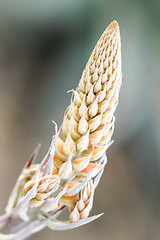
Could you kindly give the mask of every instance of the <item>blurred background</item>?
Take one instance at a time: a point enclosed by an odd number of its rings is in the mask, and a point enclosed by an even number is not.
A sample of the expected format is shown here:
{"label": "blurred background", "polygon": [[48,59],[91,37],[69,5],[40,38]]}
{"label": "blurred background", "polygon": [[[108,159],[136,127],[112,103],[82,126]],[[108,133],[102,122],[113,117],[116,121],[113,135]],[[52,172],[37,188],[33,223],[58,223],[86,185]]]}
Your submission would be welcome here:
{"label": "blurred background", "polygon": [[49,146],[54,130],[54,126],[50,120],[57,121],[59,127],[62,122],[64,112],[70,101],[70,94],[66,94],[68,89],[76,88],[86,63],[97,41],[109,23],[115,19],[119,22],[121,34],[122,47],[123,81],[120,97],[120,102],[116,114],[116,121],[114,137],[115,141],[107,153],[108,157],[108,163],[101,181],[95,195],[94,207],[91,214],[104,212],[103,216],[94,222],[80,228],[64,232],[53,232],[47,228],[29,239],[44,239],[48,240],[55,239],[79,239],[138,240],[160,240],[160,230],[159,226],[160,220],[160,193],[159,189],[160,179],[160,95],[159,91],[160,85],[160,1],[156,0],[149,1],[141,0],[128,1],[124,0],[81,0],[77,1],[71,0],[39,0],[17,1],[0,0],[0,157],[0,214],[3,214],[10,192],[24,164],[37,143],[42,142],[42,147],[38,160],[41,161]]}

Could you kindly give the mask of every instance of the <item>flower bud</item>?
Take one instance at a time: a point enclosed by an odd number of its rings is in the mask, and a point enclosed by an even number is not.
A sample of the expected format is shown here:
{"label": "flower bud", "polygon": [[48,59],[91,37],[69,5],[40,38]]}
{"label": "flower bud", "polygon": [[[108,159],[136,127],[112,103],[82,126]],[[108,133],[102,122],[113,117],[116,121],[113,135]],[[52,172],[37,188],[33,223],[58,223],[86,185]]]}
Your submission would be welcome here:
{"label": "flower bud", "polygon": [[86,184],[84,188],[82,191],[82,197],[84,202],[86,202],[88,198],[87,190],[86,189]]}
{"label": "flower bud", "polygon": [[63,141],[60,137],[56,136],[55,145],[55,150],[56,148],[55,154],[57,157],[64,161],[68,160],[67,159],[67,157],[63,151],[64,142]]}
{"label": "flower bud", "polygon": [[74,101],[73,101],[76,106],[79,107],[81,104],[81,100],[77,91],[73,90],[74,92]]}
{"label": "flower bud", "polygon": [[77,203],[77,207],[79,211],[81,211],[85,208],[85,204],[82,198],[82,196],[79,201]]}
{"label": "flower bud", "polygon": [[77,140],[77,150],[80,152],[82,152],[88,148],[89,144],[89,129],[86,134],[81,137],[81,138]]}
{"label": "flower bud", "polygon": [[72,163],[71,161],[72,157],[72,153],[68,158],[66,162],[61,165],[59,170],[59,174],[61,178],[62,179],[66,179],[70,177],[72,173]]}
{"label": "flower bud", "polygon": [[[80,138],[81,135],[79,134],[78,130],[79,126],[77,122],[75,120],[75,124],[74,122],[72,129],[71,127],[71,137],[76,140],[79,138]],[[80,119],[80,121],[81,121],[81,120]],[[88,123],[87,124],[88,126]]]}
{"label": "flower bud", "polygon": [[93,84],[88,94],[87,99],[87,104],[89,104],[89,105],[95,100],[95,96],[93,90],[94,85]]}
{"label": "flower bud", "polygon": [[68,156],[72,153],[75,153],[75,144],[70,135],[70,132],[69,132],[63,146],[63,152],[64,152],[66,156]]}
{"label": "flower bud", "polygon": [[93,198],[91,198],[88,205],[86,205],[88,206],[84,208],[84,209],[80,214],[80,218],[83,219],[87,218],[92,208],[93,204]]}
{"label": "flower bud", "polygon": [[98,97],[98,103],[102,102],[104,99],[106,95],[106,84],[104,84],[103,88],[97,95],[96,93],[96,97]]}
{"label": "flower bud", "polygon": [[86,115],[87,109],[87,107],[85,101],[85,97],[84,97],[81,103],[81,106],[79,108],[79,116],[82,117],[84,115]]}
{"label": "flower bud", "polygon": [[90,92],[92,85],[90,81],[91,76],[90,75],[89,79],[86,84],[86,93]]}
{"label": "flower bud", "polygon": [[67,136],[68,132],[68,130],[69,120],[66,114],[64,117],[64,119],[62,125],[62,134],[64,140]]}
{"label": "flower bud", "polygon": [[94,92],[96,93],[100,92],[102,87],[101,82],[101,77],[100,75],[99,79],[94,86]]}
{"label": "flower bud", "polygon": [[89,107],[89,115],[91,118],[95,116],[97,114],[98,110],[98,96],[94,101]]}
{"label": "flower bud", "polygon": [[91,67],[90,72],[92,75],[94,73],[96,68],[95,67],[95,61],[94,61]]}
{"label": "flower bud", "polygon": [[98,74],[98,69],[97,67],[93,75],[93,83],[97,82],[99,77]]}
{"label": "flower bud", "polygon": [[100,125],[99,129],[98,129],[95,131],[91,133],[90,132],[89,139],[89,144],[91,145],[92,144],[97,145],[100,141],[104,133],[105,127],[105,125],[101,126]]}
{"label": "flower bud", "polygon": [[109,102],[106,100],[102,101],[102,102],[98,104],[98,113],[101,113],[103,110],[105,112],[107,109],[109,105]]}
{"label": "flower bud", "polygon": [[82,135],[83,135],[87,132],[88,128],[88,123],[85,118],[85,115],[83,115],[79,122],[78,128],[78,132]]}
{"label": "flower bud", "polygon": [[81,171],[85,168],[86,168],[89,163],[92,156],[92,151],[88,156],[84,157],[82,157],[78,158],[73,161],[73,168],[76,172],[80,172]]}
{"label": "flower bud", "polygon": [[87,167],[80,172],[79,171],[78,175],[83,177],[87,177],[87,175],[91,172],[89,171],[93,170],[92,173],[92,178],[96,176],[100,170],[102,166],[103,165],[99,164],[89,163]]}
{"label": "flower bud", "polygon": [[55,165],[59,168],[59,166],[64,162],[62,160],[55,155],[54,156],[54,161]]}
{"label": "flower bud", "polygon": [[85,92],[85,83],[83,77],[82,79],[81,77],[80,82],[78,86],[78,91],[81,92]]}
{"label": "flower bud", "polygon": [[[102,76],[102,82],[101,80],[102,84],[106,82],[107,82],[108,78],[108,74],[106,69]],[[108,60],[106,59],[105,63],[104,61],[104,69],[105,67],[106,66],[108,65]]]}
{"label": "flower bud", "polygon": [[76,205],[74,209],[71,213],[70,215],[70,219],[73,223],[74,222],[78,221],[80,217],[79,212],[77,208],[77,207]]}
{"label": "flower bud", "polygon": [[65,196],[69,195],[80,183],[79,181],[75,180],[71,181],[68,185],[68,188],[65,194],[63,195]]}
{"label": "flower bud", "polygon": [[92,132],[98,128],[100,126],[102,117],[103,116],[103,112],[100,112],[102,113],[93,118],[88,122],[90,129],[91,133]]}

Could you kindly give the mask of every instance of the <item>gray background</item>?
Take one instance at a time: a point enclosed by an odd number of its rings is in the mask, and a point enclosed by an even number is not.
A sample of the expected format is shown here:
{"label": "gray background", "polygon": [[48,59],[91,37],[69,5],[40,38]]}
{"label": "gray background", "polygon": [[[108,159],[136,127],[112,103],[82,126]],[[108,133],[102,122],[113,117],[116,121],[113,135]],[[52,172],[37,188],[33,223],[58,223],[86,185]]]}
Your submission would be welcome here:
{"label": "gray background", "polygon": [[160,210],[159,206],[160,198],[159,184],[160,180],[160,129],[159,124],[160,118],[159,95],[160,59],[160,1],[156,0],[149,1],[141,0],[129,1],[121,0],[82,0],[78,1],[70,0],[60,0],[44,1],[40,0],[24,1],[12,0],[14,1],[0,0],[0,157],[0,214],[3,214],[8,197],[16,179],[28,157],[39,141],[43,144],[38,160],[40,161],[47,150],[54,132],[54,127],[50,120],[57,121],[59,127],[62,122],[63,114],[70,101],[70,94],[65,93],[69,90],[76,87],[89,56],[98,39],[109,23],[115,19],[119,22],[121,32],[122,46],[123,82],[120,97],[120,102],[116,114],[116,120],[114,138],[116,143],[107,151],[108,163],[101,181],[95,193],[94,206],[91,214],[105,212],[101,218],[92,223],[77,229],[64,232],[53,232],[47,228],[29,239],[75,239],[78,240],[82,239],[135,240],[160,240]]}

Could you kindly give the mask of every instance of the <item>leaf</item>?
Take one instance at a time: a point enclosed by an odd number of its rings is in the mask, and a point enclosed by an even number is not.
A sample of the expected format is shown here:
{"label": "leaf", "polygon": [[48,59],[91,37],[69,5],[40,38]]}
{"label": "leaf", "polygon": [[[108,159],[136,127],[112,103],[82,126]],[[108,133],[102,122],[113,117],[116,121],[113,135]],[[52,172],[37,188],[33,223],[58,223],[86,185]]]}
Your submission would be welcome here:
{"label": "leaf", "polygon": [[57,212],[53,214],[53,213],[46,218],[43,217],[43,219],[33,220],[33,221],[26,224],[27,225],[23,227],[23,229],[15,233],[11,234],[0,234],[0,239],[3,240],[23,240],[29,237],[33,234],[41,230],[47,226],[47,222],[57,217],[61,214],[64,209],[64,208],[62,209],[58,209],[58,211]]}
{"label": "leaf", "polygon": [[82,219],[76,222],[64,221],[59,221],[53,220],[48,222],[47,225],[50,229],[59,231],[62,230],[67,230],[76,228],[86,224],[98,218],[104,214],[102,213],[91,217],[85,218],[87,219]]}
{"label": "leaf", "polygon": [[33,234],[41,230],[46,227],[47,221],[51,220],[49,219],[51,218],[47,218],[47,219],[40,221],[41,220],[37,220],[29,224],[20,231],[16,233],[10,234],[0,234],[0,239],[3,240],[23,240],[27,238]]}

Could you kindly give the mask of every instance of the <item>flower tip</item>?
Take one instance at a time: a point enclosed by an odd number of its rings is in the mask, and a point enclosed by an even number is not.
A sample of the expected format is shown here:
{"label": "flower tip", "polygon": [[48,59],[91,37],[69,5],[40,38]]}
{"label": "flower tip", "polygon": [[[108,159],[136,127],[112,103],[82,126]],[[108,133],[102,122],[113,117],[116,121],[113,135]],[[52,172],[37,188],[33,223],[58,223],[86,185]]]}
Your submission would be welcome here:
{"label": "flower tip", "polygon": [[120,33],[119,29],[119,25],[117,21],[115,20],[112,22],[111,22],[105,31],[105,33],[113,34],[113,33],[117,36],[118,34],[118,39],[120,37],[119,34],[120,34],[119,31]]}
{"label": "flower tip", "polygon": [[119,26],[117,21],[115,19],[113,22],[112,21],[108,27],[108,29],[112,29],[119,30]]}

